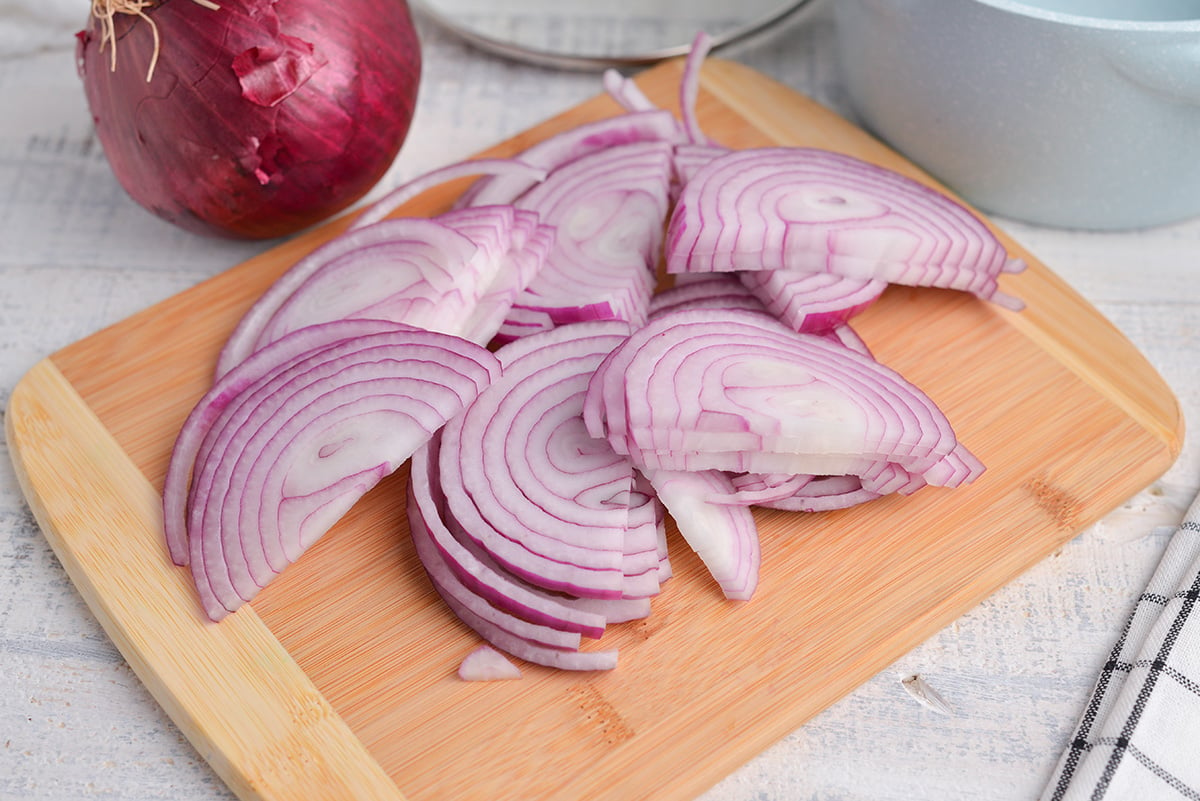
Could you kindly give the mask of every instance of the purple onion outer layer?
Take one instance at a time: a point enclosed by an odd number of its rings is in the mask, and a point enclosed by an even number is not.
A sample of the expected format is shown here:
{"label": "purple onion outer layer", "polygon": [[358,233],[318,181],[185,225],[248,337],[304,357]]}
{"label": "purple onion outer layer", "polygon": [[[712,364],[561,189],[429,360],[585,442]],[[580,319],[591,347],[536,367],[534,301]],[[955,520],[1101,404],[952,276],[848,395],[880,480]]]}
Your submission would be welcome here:
{"label": "purple onion outer layer", "polygon": [[[145,18],[119,13],[113,19],[116,53],[114,70],[113,41],[102,42],[101,23],[94,19],[78,34],[77,61],[97,135],[118,181],[135,201],[164,219],[194,232],[238,238],[269,238],[290,234],[328,217],[357,200],[378,182],[395,158],[411,125],[421,69],[419,42],[405,0],[345,0],[335,7],[298,0],[222,0],[218,10],[188,0],[161,0],[144,9]],[[153,69],[155,27],[161,43]]]}

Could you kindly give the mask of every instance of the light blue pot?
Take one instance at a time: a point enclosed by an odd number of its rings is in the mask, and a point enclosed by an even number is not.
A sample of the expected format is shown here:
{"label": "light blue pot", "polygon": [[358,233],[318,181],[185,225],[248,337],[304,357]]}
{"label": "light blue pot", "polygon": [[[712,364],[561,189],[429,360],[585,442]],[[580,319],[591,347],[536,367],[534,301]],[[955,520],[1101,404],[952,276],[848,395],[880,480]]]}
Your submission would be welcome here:
{"label": "light blue pot", "polygon": [[863,124],[980,209],[1026,221],[1064,227],[1119,229],[1157,225],[1200,215],[1200,0],[842,0],[834,0],[839,51],[846,88]]}

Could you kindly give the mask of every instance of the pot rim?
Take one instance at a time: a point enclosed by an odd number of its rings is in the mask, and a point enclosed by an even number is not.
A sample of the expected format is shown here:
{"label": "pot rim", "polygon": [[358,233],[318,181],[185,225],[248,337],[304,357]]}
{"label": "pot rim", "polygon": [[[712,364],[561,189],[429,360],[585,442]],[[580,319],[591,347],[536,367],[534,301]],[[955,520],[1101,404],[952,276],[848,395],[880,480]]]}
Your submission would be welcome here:
{"label": "pot rim", "polygon": [[1134,20],[1080,15],[1046,9],[1034,4],[1017,0],[976,0],[980,3],[1002,11],[1052,22],[1079,27],[1121,31],[1200,32],[1200,13],[1196,18],[1172,20]]}

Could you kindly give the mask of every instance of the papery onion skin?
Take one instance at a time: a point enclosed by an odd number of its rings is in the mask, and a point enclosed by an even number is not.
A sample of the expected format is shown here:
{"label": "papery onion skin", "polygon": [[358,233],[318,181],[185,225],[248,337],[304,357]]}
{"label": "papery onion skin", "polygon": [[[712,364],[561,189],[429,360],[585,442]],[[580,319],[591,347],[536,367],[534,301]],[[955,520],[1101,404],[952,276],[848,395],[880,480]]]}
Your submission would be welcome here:
{"label": "papery onion skin", "polygon": [[99,140],[119,182],[136,202],[166,220],[196,233],[246,239],[276,238],[303,229],[350,205],[378,182],[398,154],[412,120],[421,69],[420,45],[405,0],[346,0],[335,7],[298,0],[222,0],[218,10],[185,0],[158,1],[143,9],[157,29],[161,44],[153,70],[154,30],[147,20],[127,14],[114,15],[115,70],[111,40],[101,48],[101,24],[94,18],[78,36],[77,63]]}

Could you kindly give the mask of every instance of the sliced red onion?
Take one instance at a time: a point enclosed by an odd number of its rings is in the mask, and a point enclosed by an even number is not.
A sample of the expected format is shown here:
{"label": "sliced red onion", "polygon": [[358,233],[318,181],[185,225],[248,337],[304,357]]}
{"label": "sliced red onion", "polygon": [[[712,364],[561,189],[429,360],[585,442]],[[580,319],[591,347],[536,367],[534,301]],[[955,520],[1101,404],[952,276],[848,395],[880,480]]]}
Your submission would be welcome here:
{"label": "sliced red onion", "polygon": [[664,573],[656,503],[628,464],[603,442],[587,436],[578,413],[594,367],[629,334],[625,324],[607,321],[566,326],[512,343],[498,351],[503,374],[413,456],[408,505],[411,531],[419,556],[436,590],[459,618],[497,648],[535,663],[576,670],[605,669],[615,665],[616,651],[578,651],[578,633],[597,635],[606,622],[630,620],[649,615],[649,596],[657,592]]}
{"label": "sliced red onion", "polygon": [[777,269],[838,273],[850,277],[961,290],[1016,310],[1021,302],[998,290],[997,275],[1022,269],[1023,262],[1011,258],[989,228],[965,207],[945,195],[897,173],[843,154],[814,148],[772,147],[729,152],[701,167],[683,189],[667,230],[666,262],[669,273]]}
{"label": "sliced red onion", "polygon": [[409,238],[386,243],[374,249],[380,252],[357,251],[349,258],[327,263],[282,303],[261,331],[255,344],[257,349],[301,327],[329,320],[358,318],[387,319],[445,333],[452,331],[471,307],[477,292],[475,258],[479,250],[471,239],[430,220],[411,219],[403,221],[411,228],[422,228]]}
{"label": "sliced red onion", "polygon": [[[503,264],[483,290],[468,318],[461,327],[461,333],[465,338],[484,344],[495,339],[505,325],[516,300],[541,269],[554,243],[555,228],[538,223],[526,236],[516,236]],[[514,209],[517,221],[531,218],[536,221],[537,215],[526,210]]]}
{"label": "sliced red onion", "polygon": [[804,474],[866,474],[881,463],[892,463],[930,482],[971,480],[977,470],[947,470],[945,460],[968,460],[945,416],[925,394],[893,371],[870,358],[820,337],[794,333],[766,316],[750,312],[701,310],[676,312],[658,317],[636,332],[602,363],[593,379],[584,407],[584,419],[593,436],[604,435],[618,452],[628,452],[637,465],[655,469]]}
{"label": "sliced red onion", "polygon": [[581,634],[531,622],[490,604],[484,597],[474,592],[458,578],[454,571],[442,558],[432,537],[420,518],[414,518],[409,526],[416,553],[436,591],[447,602],[469,610],[495,628],[533,643],[549,648],[578,649],[581,643]]}
{"label": "sliced red onion", "polygon": [[[584,124],[559,133],[529,147],[517,155],[521,162],[537,167],[548,173],[585,156],[621,145],[653,141],[671,143],[683,141],[679,124],[668,110],[647,110],[624,114]],[[478,179],[461,197],[455,205],[511,204],[537,182],[516,176],[490,176]]]}
{"label": "sliced red onion", "polygon": [[608,304],[614,318],[641,325],[656,284],[655,273],[669,201],[671,145],[656,141],[614,146],[584,156],[562,166],[515,202],[518,207],[535,211],[545,224],[556,226],[556,242],[542,269],[514,305],[546,312],[551,317],[571,314],[574,310]]}
{"label": "sliced red onion", "polygon": [[776,474],[743,473],[730,476],[730,491],[723,493],[712,493],[706,498],[710,503],[747,506],[768,504],[795,497],[805,486],[813,481],[814,477],[810,475]]}
{"label": "sliced red onion", "polygon": [[[468,267],[478,248],[470,238],[442,224],[427,219],[407,218],[390,220],[345,233],[313,251],[283,274],[251,307],[241,319],[219,355],[216,373],[220,377],[261,347],[291,331],[314,324],[352,317],[383,319],[386,315],[380,303],[393,296],[404,301],[406,289],[414,291],[410,299],[424,295],[429,307],[438,296],[454,294],[464,277],[470,274]],[[388,319],[400,322],[411,304],[403,303]]]}
{"label": "sliced red onion", "polygon": [[845,322],[874,303],[889,284],[881,279],[847,277],[834,273],[781,270],[745,270],[736,274],[744,286],[763,303],[767,310],[791,328],[800,332],[826,332]]}
{"label": "sliced red onion", "polygon": [[682,124],[689,142],[693,144],[708,144],[709,140],[702,130],[696,111],[700,85],[700,76],[702,65],[713,44],[711,36],[701,30],[694,38],[685,62],[679,90],[679,98]]}
{"label": "sliced red onion", "polygon": [[676,282],[674,286],[659,292],[651,300],[649,310],[650,317],[684,309],[708,308],[713,309],[737,309],[767,313],[767,309],[763,302],[734,275],[722,273],[697,274],[676,276],[685,280]]}
{"label": "sliced red onion", "polygon": [[[666,540],[667,513],[729,599],[750,599],[757,585],[761,552],[750,506],[808,511],[841,509],[886,495],[972,482],[984,469],[926,394],[877,361],[846,320],[871,303],[889,282],[953,288],[1017,309],[1021,303],[998,291],[997,275],[1020,268],[985,225],[959,204],[903,177],[836,153],[791,147],[734,152],[707,141],[697,114],[700,69],[712,40],[698,35],[680,83],[681,123],[651,103],[634,83],[610,71],[604,87],[629,113],[557,135],[513,159],[483,159],[437,169],[395,190],[366,212],[341,236],[302,259],[251,308],[221,353],[216,384],[197,405],[180,432],[164,486],[164,527],[171,558],[190,565],[203,606],[214,621],[234,610],[301,555],[370,488],[412,456],[407,508],[415,550],[434,588],[453,613],[488,642],[460,666],[469,679],[520,675],[494,648],[538,664],[577,671],[615,667],[616,650],[582,650],[582,637],[601,638],[607,624],[643,618],[672,570]],[[432,220],[390,218],[403,203],[438,183],[483,174],[451,210]],[[665,249],[677,285],[651,301],[664,242],[663,223],[678,191]],[[481,344],[508,343],[493,357]]]}
{"label": "sliced red onion", "polygon": [[220,416],[226,414],[233,400],[305,358],[336,344],[362,336],[396,330],[399,326],[388,321],[368,320],[350,320],[312,326],[296,332],[267,351],[256,353],[224,374],[195,405],[176,436],[166,474],[162,493],[164,506],[164,531],[169,553],[175,564],[184,565],[188,563],[186,516],[189,483],[192,469],[203,441]]}
{"label": "sliced red onion", "polygon": [[538,588],[510,574],[470,539],[451,530],[444,497],[440,486],[438,456],[440,435],[436,435],[430,442],[416,451],[412,458],[407,509],[411,530],[421,529],[416,536],[429,535],[439,553],[420,552],[421,560],[434,559],[452,569],[457,582],[485,601],[520,618],[549,627],[594,638],[602,636],[606,623],[605,606],[581,604],[581,600]]}
{"label": "sliced red onion", "polygon": [[218,360],[218,376],[256,350],[296,329],[331,320],[359,318],[386,319],[486,342],[500,325],[503,310],[516,292],[514,282],[531,280],[544,262],[553,229],[537,224],[532,213],[506,206],[488,206],[451,212],[433,219],[413,218],[390,219],[347,232],[300,261],[255,302],[237,325]]}
{"label": "sliced red onion", "polygon": [[626,111],[632,113],[659,110],[657,106],[645,95],[635,81],[622,75],[614,69],[609,68],[602,74],[602,83],[606,93]]}
{"label": "sliced red onion", "polygon": [[683,144],[675,147],[673,164],[675,171],[675,177],[679,184],[686,185],[700,168],[706,165],[717,157],[729,153],[730,149],[720,145],[710,143],[708,144]]}
{"label": "sliced red onion", "polygon": [[[678,330],[689,325],[684,313],[672,314],[673,332],[687,337],[668,347],[662,338],[643,347],[627,370],[626,424],[634,442],[643,447],[655,447],[661,439],[652,432],[681,431],[684,449],[689,449],[688,439],[705,442],[708,448],[719,449],[722,442],[743,448],[785,453],[803,450],[846,455],[899,455],[919,457],[947,454],[956,444],[950,426],[920,391],[877,363],[866,359],[851,360],[852,353],[818,338],[780,334],[762,324],[761,318],[725,312],[708,318],[722,321],[718,331]],[[654,401],[672,397],[686,399],[683,404],[661,410]],[[651,432],[652,439],[637,440],[639,431]],[[689,321],[705,327],[704,316]],[[645,393],[646,402],[631,392]]]}
{"label": "sliced red onion", "polygon": [[519,668],[499,652],[489,646],[485,645],[472,650],[462,661],[457,671],[458,678],[468,681],[487,681],[520,679],[522,675]]}
{"label": "sliced red onion", "polygon": [[[546,174],[545,169],[518,159],[476,159],[451,164],[425,173],[389,192],[364,210],[350,228],[361,228],[380,221],[390,216],[406,203],[427,190],[456,179],[477,175],[500,176],[522,182],[527,186],[542,180]],[[477,205],[493,205],[489,203]],[[508,203],[503,200],[498,203]]]}
{"label": "sliced red onion", "polygon": [[882,497],[881,494],[864,489],[859,476],[841,475],[814,477],[795,493],[789,497],[766,501],[758,504],[765,507],[789,511],[810,512],[830,511],[849,508]]}
{"label": "sliced red onion", "polygon": [[528,662],[562,670],[583,671],[611,670],[617,666],[618,653],[616,649],[585,651],[551,648],[534,643],[500,629],[471,610],[463,607],[453,598],[443,597],[447,604],[457,617],[496,647]]}
{"label": "sliced red onion", "polygon": [[530,583],[584,597],[619,597],[624,594],[625,535],[629,505],[613,502],[631,491],[632,467],[604,443],[587,436],[578,413],[590,376],[601,359],[626,337],[627,328],[618,322],[605,322],[565,327],[500,349],[505,374],[444,429],[439,457],[439,482],[445,494],[448,514],[500,564]]}
{"label": "sliced red onion", "polygon": [[[495,357],[479,346],[456,337],[404,327],[343,340],[296,361],[233,396],[198,448],[192,474],[187,520],[190,563],[204,609],[214,621],[237,609],[315,542],[359,497],[399,466],[448,419],[456,414],[500,372]],[[287,337],[262,352],[295,353]]]}
{"label": "sliced red onion", "polygon": [[870,348],[855,329],[848,322],[835,325],[823,334],[825,338],[838,343],[871,359],[875,358]]}
{"label": "sliced red onion", "polygon": [[757,587],[761,557],[761,550],[756,525],[748,508],[744,506],[712,503],[707,498],[713,495],[729,495],[734,492],[729,477],[718,471],[679,472],[654,470],[645,472],[657,495],[673,519],[686,542],[697,553],[728,599],[749,600]]}

